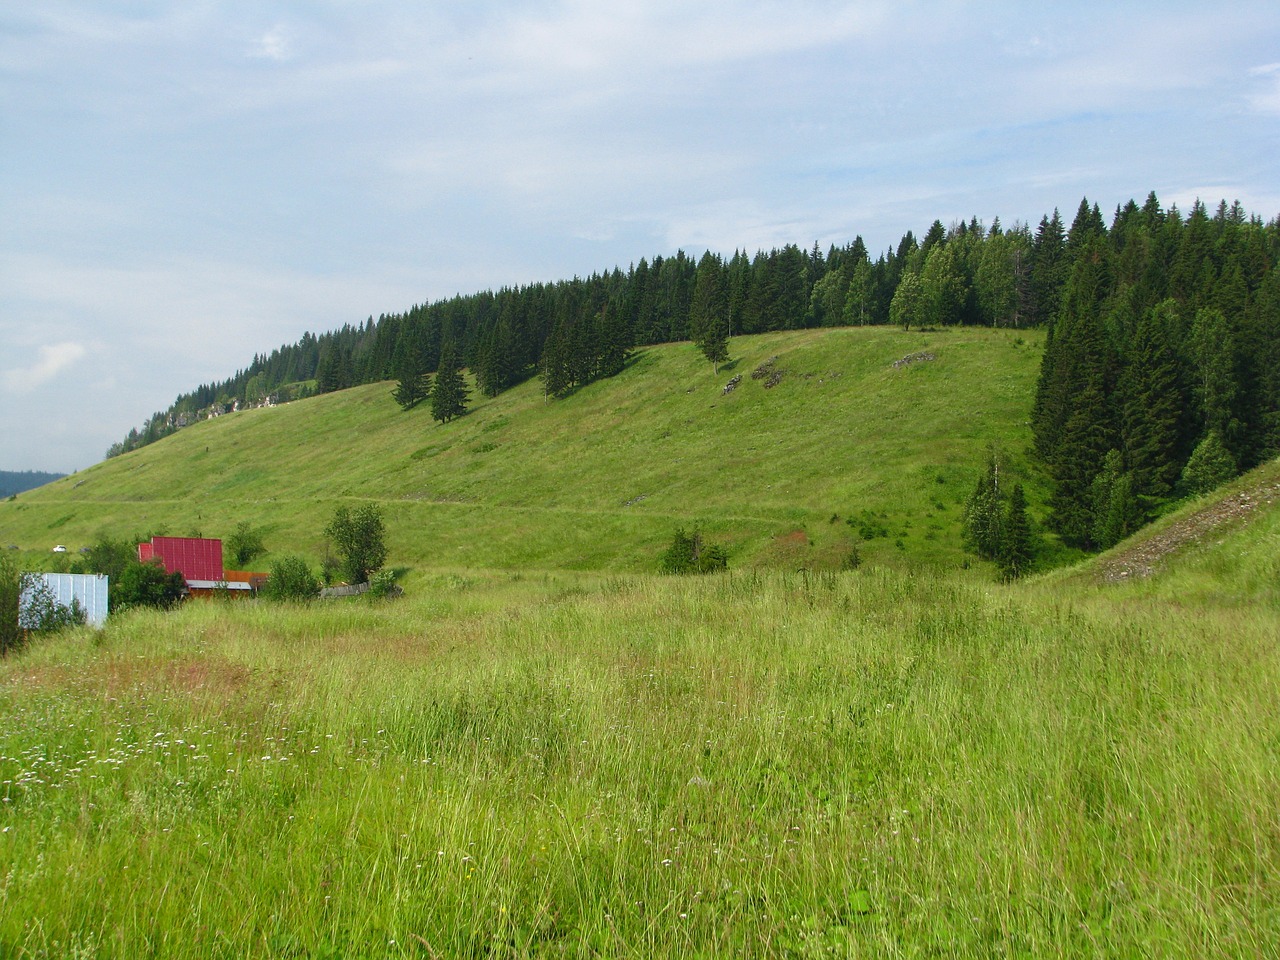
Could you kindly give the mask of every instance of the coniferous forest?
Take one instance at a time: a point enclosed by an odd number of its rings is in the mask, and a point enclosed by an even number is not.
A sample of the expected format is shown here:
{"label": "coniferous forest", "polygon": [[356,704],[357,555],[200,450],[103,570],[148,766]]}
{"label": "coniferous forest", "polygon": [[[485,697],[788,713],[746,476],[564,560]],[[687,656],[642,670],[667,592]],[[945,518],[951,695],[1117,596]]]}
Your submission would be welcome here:
{"label": "coniferous forest", "polygon": [[[190,422],[234,408],[387,380],[397,381],[396,399],[407,409],[434,395],[430,377],[444,366],[448,384],[458,362],[472,370],[478,390],[489,397],[537,375],[551,398],[622,370],[635,346],[692,339],[716,365],[726,358],[727,337],[789,329],[855,325],[1045,327],[1048,336],[1032,415],[1036,452],[1056,484],[1049,523],[1067,543],[1087,549],[1107,547],[1125,537],[1174,498],[1201,492],[1280,452],[1280,217],[1265,221],[1233,204],[1164,209],[1155,194],[1117,207],[1108,222],[1097,205],[1083,199],[1069,225],[1056,210],[1030,226],[935,221],[919,241],[911,232],[874,260],[860,237],[844,247],[802,249],[794,245],[726,258],[708,251],[697,261],[682,252],[587,277],[483,292],[422,305],[279,347],[224,382],[201,385],[110,449],[110,457],[157,440]],[[464,398],[448,408],[446,419],[462,413]]]}

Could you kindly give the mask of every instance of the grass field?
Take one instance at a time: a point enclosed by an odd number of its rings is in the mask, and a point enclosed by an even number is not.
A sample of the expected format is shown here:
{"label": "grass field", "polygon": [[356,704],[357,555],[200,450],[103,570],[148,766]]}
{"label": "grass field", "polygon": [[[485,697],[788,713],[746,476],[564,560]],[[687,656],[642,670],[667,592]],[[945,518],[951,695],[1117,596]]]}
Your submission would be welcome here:
{"label": "grass field", "polygon": [[192,604],[169,616],[141,613],[39,644],[0,664],[0,956],[955,956],[1273,956],[1280,939],[1279,604],[1198,603],[1194,616],[1131,589],[995,587],[885,570],[840,574],[739,573],[693,581],[642,576],[422,576],[403,601],[307,606]]}
{"label": "grass field", "polygon": [[[383,386],[220,419],[0,505],[0,541],[16,539],[43,563],[47,546],[163,524],[173,533],[223,533],[243,517],[266,527],[273,550],[319,552],[318,532],[336,502],[362,496],[384,503],[405,597],[309,604],[192,602],[169,614],[135,611],[36,642],[0,662],[0,957],[1196,957],[1280,956],[1280,462],[1268,465],[1091,562],[1009,586],[962,562],[957,517],[989,440],[999,442],[1042,504],[1044,491],[1022,457],[1038,341],[986,330],[924,335],[878,330],[790,334],[736,342],[740,366],[714,381],[686,344],[645,352],[624,376],[545,406],[532,383],[443,428],[393,407]],[[676,524],[698,522],[733,547],[729,574],[684,580],[646,573]],[[892,531],[864,544],[860,570],[835,571],[862,510]],[[774,354],[789,374],[768,392],[749,373]],[[1154,572],[1117,581],[1104,573],[1136,556]],[[1229,502],[1229,517],[1208,528],[1199,519]],[[919,351],[936,358],[895,368],[891,361]],[[726,397],[721,382],[738,371],[744,383]]]}
{"label": "grass field", "polygon": [[[123,537],[147,531],[226,537],[241,519],[264,529],[269,550],[321,558],[326,550],[321,533],[336,504],[347,498],[377,499],[387,511],[391,565],[425,569],[652,571],[678,525],[697,526],[729,548],[732,565],[781,569],[838,569],[854,540],[848,517],[872,516],[887,534],[860,545],[865,560],[898,568],[959,569],[965,562],[959,535],[960,510],[991,442],[998,443],[1028,486],[1034,512],[1048,495],[1042,477],[1026,461],[1030,404],[1042,346],[1042,333],[965,329],[926,333],[863,327],[735,338],[732,367],[717,376],[689,343],[645,348],[625,373],[545,404],[536,380],[492,399],[474,398],[472,413],[445,426],[434,422],[424,407],[403,414],[390,397],[390,384],[372,385],[265,410],[246,411],[196,425],[160,442],[0,504],[0,545],[20,545],[27,566],[49,566],[55,542],[76,550],[104,534]],[[750,374],[774,356],[784,378],[770,390]],[[934,359],[895,366],[894,361],[924,352]],[[736,374],[742,383],[727,395],[722,388]]]}

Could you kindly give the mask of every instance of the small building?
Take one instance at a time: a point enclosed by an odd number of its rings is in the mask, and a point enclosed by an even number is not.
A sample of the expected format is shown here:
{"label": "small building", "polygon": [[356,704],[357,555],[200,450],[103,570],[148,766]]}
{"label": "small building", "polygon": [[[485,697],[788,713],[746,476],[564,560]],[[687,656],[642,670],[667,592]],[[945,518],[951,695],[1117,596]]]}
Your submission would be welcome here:
{"label": "small building", "polygon": [[190,587],[194,581],[220,582],[223,578],[223,558],[222,543],[221,539],[185,537],[163,537],[157,536],[147,543],[138,543],[138,557],[141,562],[160,561],[167,574],[180,573],[187,581]]}
{"label": "small building", "polygon": [[222,591],[229,591],[231,595],[253,596],[266,580],[268,574],[239,571],[226,571],[223,566],[222,540],[216,538],[166,537],[156,536],[148,543],[137,544],[139,560],[143,562],[160,561],[167,574],[178,573],[182,575],[192,596],[210,596]]}
{"label": "small building", "polygon": [[[59,606],[70,608],[75,601],[85,613],[87,623],[96,628],[104,627],[109,611],[108,575],[102,574],[74,574],[41,573],[26,575],[36,582],[43,581]],[[23,623],[23,614],[31,594],[29,588],[23,591],[19,603],[19,621]]]}

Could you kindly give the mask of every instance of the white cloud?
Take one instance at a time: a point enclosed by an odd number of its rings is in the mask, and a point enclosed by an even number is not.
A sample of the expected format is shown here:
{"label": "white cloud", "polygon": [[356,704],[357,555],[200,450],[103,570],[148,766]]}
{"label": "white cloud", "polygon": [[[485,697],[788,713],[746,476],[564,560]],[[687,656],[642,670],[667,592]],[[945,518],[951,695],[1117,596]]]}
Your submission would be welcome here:
{"label": "white cloud", "polygon": [[55,344],[39,346],[38,359],[29,367],[12,368],[0,374],[0,380],[8,392],[19,394],[29,393],[53,379],[85,356],[86,350],[84,346],[75,342],[64,342]]}
{"label": "white cloud", "polygon": [[250,57],[258,59],[266,59],[280,62],[290,59],[293,55],[293,44],[283,25],[276,25],[267,31],[255,41],[250,50]]}

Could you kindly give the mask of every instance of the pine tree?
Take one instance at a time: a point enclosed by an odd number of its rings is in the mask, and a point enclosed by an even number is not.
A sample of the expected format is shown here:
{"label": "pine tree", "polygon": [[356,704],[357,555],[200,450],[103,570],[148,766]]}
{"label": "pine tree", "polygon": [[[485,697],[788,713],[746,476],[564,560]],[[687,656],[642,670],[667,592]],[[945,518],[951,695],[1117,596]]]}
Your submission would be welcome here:
{"label": "pine tree", "polygon": [[1178,362],[1171,345],[1177,310],[1176,302],[1166,301],[1159,306],[1146,312],[1139,324],[1120,383],[1120,391],[1123,396],[1123,418],[1125,461],[1133,478],[1134,493],[1145,501],[1164,498],[1170,495],[1179,474],[1180,419],[1186,403],[1179,376]]}
{"label": "pine tree", "polygon": [[1001,556],[1005,537],[1005,520],[1004,497],[1001,488],[1001,465],[997,452],[993,449],[988,452],[986,469],[977,481],[973,492],[965,504],[962,532],[966,547],[983,559],[994,560]]}
{"label": "pine tree", "polygon": [[452,340],[447,340],[442,347],[440,361],[431,395],[431,408],[433,418],[438,421],[447,422],[466,413],[467,393],[464,379],[456,358],[456,353]]}
{"label": "pine tree", "polygon": [[723,266],[719,258],[708,251],[702,258],[699,264],[691,303],[689,321],[691,337],[718,373],[718,365],[728,359],[727,347],[729,312],[727,284]]}
{"label": "pine tree", "polygon": [[1091,498],[1093,502],[1091,538],[1093,545],[1101,549],[1109,548],[1125,538],[1139,526],[1141,521],[1139,504],[1134,492],[1132,474],[1125,472],[1121,454],[1116,450],[1110,450],[1104,459],[1102,469],[1093,480],[1090,489]]}
{"label": "pine tree", "polygon": [[431,391],[430,375],[424,368],[422,356],[409,335],[405,334],[399,338],[395,350],[394,361],[398,383],[393,392],[393,397],[403,410],[408,410],[429,396]]}
{"label": "pine tree", "polygon": [[1033,538],[1024,489],[1020,483],[1015,485],[1009,500],[1008,509],[1005,517],[1001,549],[998,561],[1002,575],[1006,579],[1014,579],[1022,576],[1029,571],[1034,555]]}

